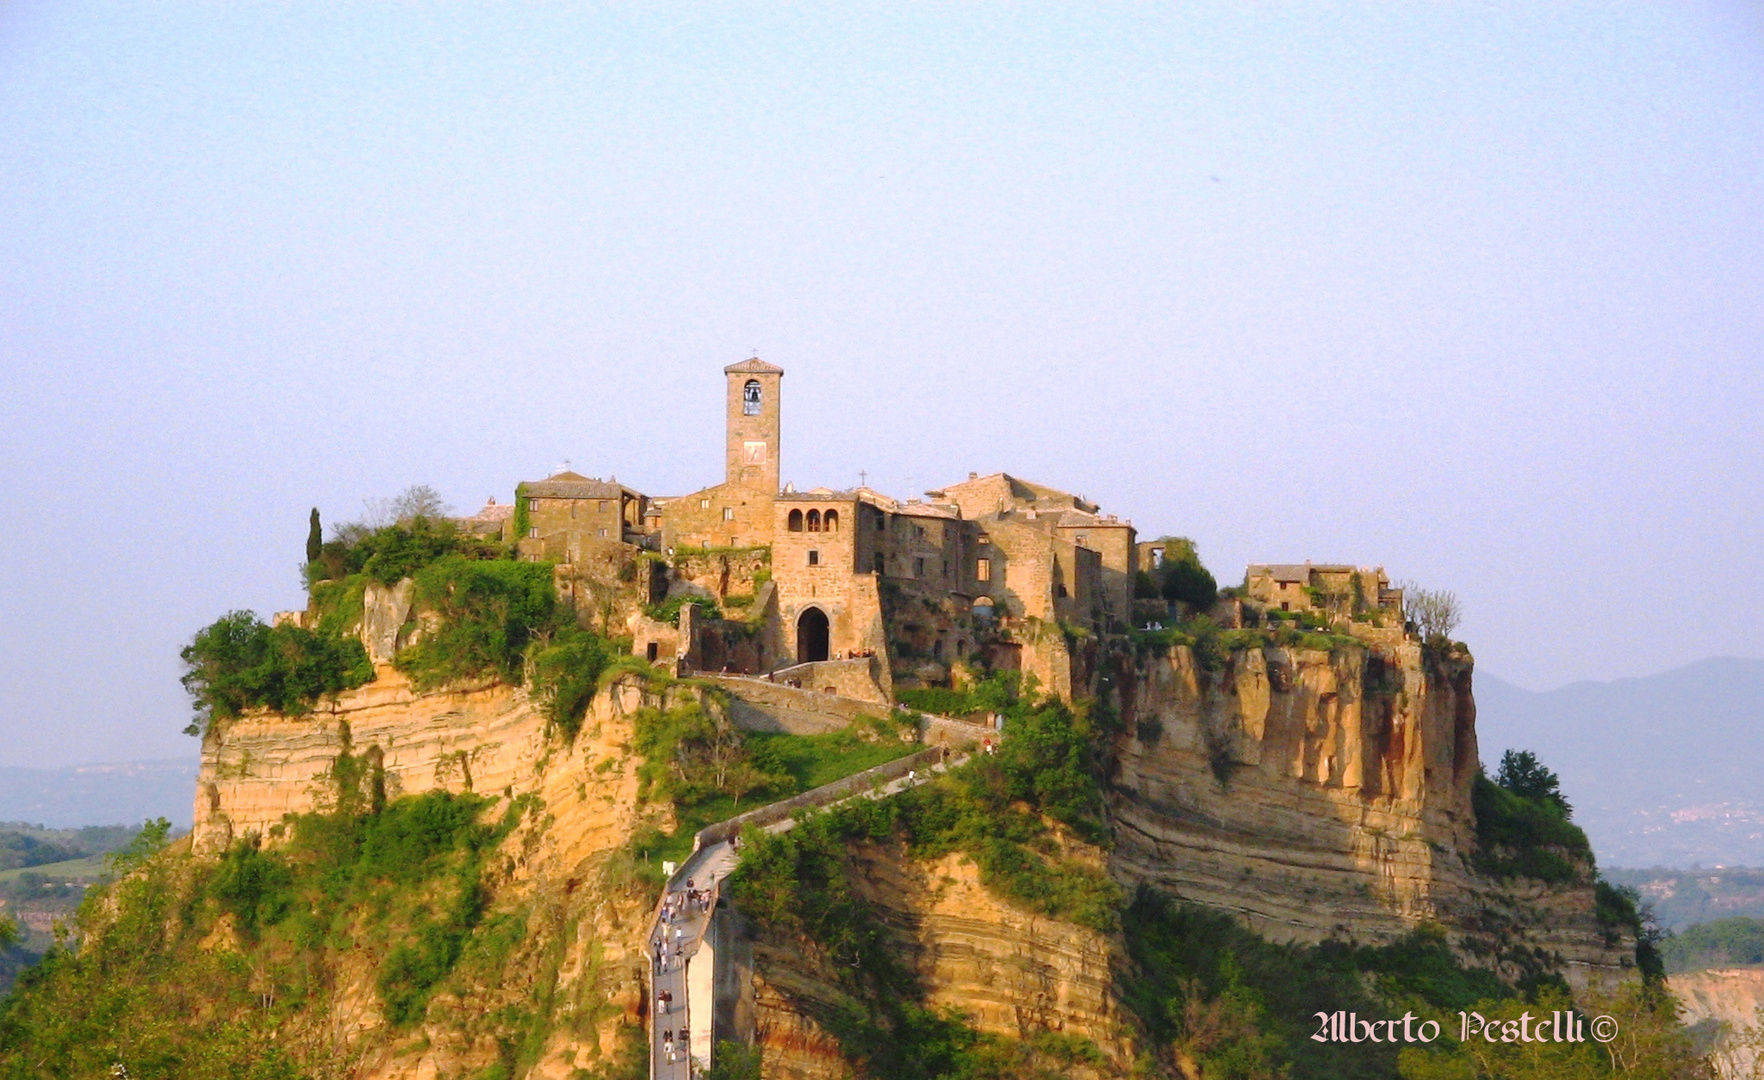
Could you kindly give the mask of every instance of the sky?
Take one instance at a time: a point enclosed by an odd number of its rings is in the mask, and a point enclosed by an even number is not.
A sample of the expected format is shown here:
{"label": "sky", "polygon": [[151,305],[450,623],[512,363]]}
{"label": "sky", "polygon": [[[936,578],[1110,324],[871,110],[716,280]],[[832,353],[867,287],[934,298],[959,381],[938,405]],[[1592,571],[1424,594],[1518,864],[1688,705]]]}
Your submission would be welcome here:
{"label": "sky", "polygon": [[784,367],[782,473],[798,486],[870,484],[902,497],[997,469],[1084,494],[1152,536],[1189,535],[1223,584],[1251,561],[1350,561],[1458,595],[1480,668],[1531,689],[1654,673],[1710,656],[1760,656],[1764,591],[1764,16],[1741,4],[634,5],[84,4],[0,4],[0,493],[15,522],[0,537],[0,766],[193,756],[177,651],[222,612],[297,608],[308,508],[335,524],[413,483],[431,484],[464,513],[562,465],[665,496],[721,480],[722,366],[755,354]]}

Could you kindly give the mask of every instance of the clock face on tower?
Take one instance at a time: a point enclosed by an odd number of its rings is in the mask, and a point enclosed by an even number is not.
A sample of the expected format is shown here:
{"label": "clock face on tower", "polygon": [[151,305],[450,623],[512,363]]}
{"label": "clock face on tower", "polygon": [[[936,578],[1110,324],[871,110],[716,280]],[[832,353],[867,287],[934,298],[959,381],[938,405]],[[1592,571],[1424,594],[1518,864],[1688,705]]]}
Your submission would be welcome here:
{"label": "clock face on tower", "polygon": [[762,441],[746,441],[743,445],[743,463],[748,464],[764,464],[766,460],[766,443]]}

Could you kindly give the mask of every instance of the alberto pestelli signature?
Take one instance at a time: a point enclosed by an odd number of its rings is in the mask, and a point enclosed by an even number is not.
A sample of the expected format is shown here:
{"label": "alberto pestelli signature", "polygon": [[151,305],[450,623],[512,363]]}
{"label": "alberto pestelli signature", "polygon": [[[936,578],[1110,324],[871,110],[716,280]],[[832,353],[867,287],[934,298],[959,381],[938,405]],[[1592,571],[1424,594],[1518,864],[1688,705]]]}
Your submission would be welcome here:
{"label": "alberto pestelli signature", "polygon": [[[1526,1012],[1511,1020],[1489,1019],[1476,1012],[1460,1012],[1460,1043],[1479,1038],[1491,1043],[1544,1042],[1585,1042],[1589,1033],[1594,1041],[1606,1044],[1616,1038],[1619,1026],[1614,1018],[1604,1015],[1590,1019],[1571,1011],[1554,1011],[1547,1017]],[[1432,1019],[1421,1020],[1411,1011],[1396,1019],[1365,1020],[1348,1011],[1320,1012],[1314,1014],[1320,1026],[1309,1038],[1317,1042],[1431,1043],[1443,1032],[1440,1022]]]}

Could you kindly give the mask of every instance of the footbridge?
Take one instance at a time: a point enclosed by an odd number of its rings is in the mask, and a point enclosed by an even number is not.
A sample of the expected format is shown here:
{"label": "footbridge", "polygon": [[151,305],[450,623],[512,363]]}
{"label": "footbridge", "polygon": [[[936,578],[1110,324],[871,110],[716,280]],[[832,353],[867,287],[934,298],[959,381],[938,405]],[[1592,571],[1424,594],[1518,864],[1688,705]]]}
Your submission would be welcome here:
{"label": "footbridge", "polygon": [[[772,834],[790,830],[807,811],[830,808],[859,798],[885,798],[927,782],[963,762],[988,739],[997,740],[1001,734],[991,728],[936,716],[928,721],[939,737],[923,750],[706,827],[695,834],[693,854],[669,877],[648,930],[650,1080],[693,1080],[708,1073],[715,1043],[726,1040],[747,1043],[753,1039],[751,948],[745,946],[739,915],[721,896],[723,885],[738,863],[739,834],[749,826]],[[761,680],[722,676],[714,680],[728,688],[738,701],[754,705],[776,722],[779,709],[817,716],[816,731],[835,730],[860,715],[854,711],[840,724],[828,714],[846,709],[832,695],[780,686]],[[759,730],[790,730],[786,726],[770,727],[750,713],[741,726]],[[873,713],[889,706],[844,699]],[[747,684],[755,683],[768,689],[757,692]],[[921,737],[930,732],[922,721]]]}

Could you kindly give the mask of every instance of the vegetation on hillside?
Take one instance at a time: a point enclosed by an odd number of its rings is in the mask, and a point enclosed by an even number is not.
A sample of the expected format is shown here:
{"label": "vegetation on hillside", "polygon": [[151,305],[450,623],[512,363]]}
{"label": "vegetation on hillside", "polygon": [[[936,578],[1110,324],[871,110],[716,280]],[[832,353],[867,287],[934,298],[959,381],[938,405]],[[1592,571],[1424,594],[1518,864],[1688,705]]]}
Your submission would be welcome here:
{"label": "vegetation on hillside", "polygon": [[689,852],[694,832],[746,810],[826,784],[913,752],[921,747],[904,742],[888,730],[849,730],[814,736],[744,732],[692,701],[666,710],[646,708],[636,714],[634,748],[644,759],[639,768],[640,798],[667,806],[673,818],[672,833],[656,833],[645,838],[639,848],[655,859],[677,859]]}
{"label": "vegetation on hillside", "polygon": [[295,715],[309,711],[320,698],[359,686],[373,679],[373,669],[360,640],[331,631],[314,631],[290,624],[267,626],[249,611],[233,611],[199,632],[181,654],[186,670],[181,681],[192,698],[197,715],[184,730],[197,735],[215,722],[238,717],[247,709],[264,707]]}
{"label": "vegetation on hillside", "polygon": [[121,880],[93,891],[79,913],[79,947],[58,946],[21,977],[18,988],[0,1007],[0,1077],[106,1075],[119,1063],[135,1078],[294,1078],[326,1054],[297,1035],[333,1004],[341,967],[368,964],[379,1009],[396,1031],[422,1022],[437,991],[498,973],[528,933],[519,912],[490,910],[486,879],[490,855],[512,828],[539,815],[537,804],[519,798],[495,813],[489,799],[438,792],[381,804],[367,763],[343,757],[333,771],[340,792],[336,811],[293,818],[282,846],[271,849],[248,836],[214,862],[156,850],[165,840],[164,829],[147,830],[117,859]]}
{"label": "vegetation on hillside", "polygon": [[1664,938],[1660,946],[1665,969],[1673,973],[1723,967],[1764,965],[1764,920],[1747,917],[1732,917],[1689,927]]}
{"label": "vegetation on hillside", "polygon": [[1202,565],[1192,540],[1179,537],[1165,537],[1155,542],[1164,545],[1164,554],[1160,566],[1140,570],[1134,584],[1134,596],[1141,599],[1162,599],[1171,603],[1183,603],[1189,610],[1203,613],[1210,609],[1219,596],[1216,578]]}
{"label": "vegetation on hillside", "polygon": [[1496,878],[1526,877],[1546,882],[1585,881],[1593,871],[1593,853],[1584,832],[1570,821],[1570,807],[1560,793],[1558,779],[1529,752],[1508,750],[1504,755],[1496,781],[1479,772],[1471,795],[1477,822],[1477,850],[1473,861],[1480,872]]}

